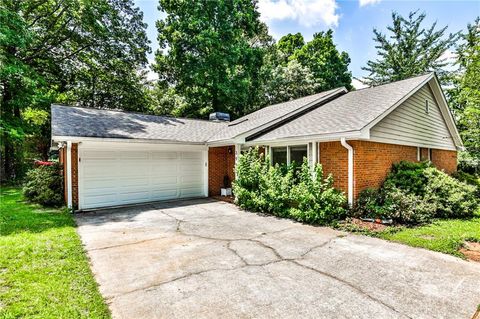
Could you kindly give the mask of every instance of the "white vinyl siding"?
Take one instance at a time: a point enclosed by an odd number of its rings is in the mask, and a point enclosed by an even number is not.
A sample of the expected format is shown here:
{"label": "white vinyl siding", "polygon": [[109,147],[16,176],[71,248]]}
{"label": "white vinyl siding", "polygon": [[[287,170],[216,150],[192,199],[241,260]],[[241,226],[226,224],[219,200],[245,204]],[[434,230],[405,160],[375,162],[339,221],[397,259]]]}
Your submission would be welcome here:
{"label": "white vinyl siding", "polygon": [[[428,85],[426,83],[421,89],[409,98],[372,128],[370,132],[370,136],[371,140],[380,142],[424,147],[456,150],[455,145],[436,101]],[[429,104],[428,114],[426,111],[426,100]]]}
{"label": "white vinyl siding", "polygon": [[80,209],[104,207],[172,199],[204,196],[204,153],[200,151],[150,150],[101,149],[84,149],[80,151],[79,174],[79,187]]}

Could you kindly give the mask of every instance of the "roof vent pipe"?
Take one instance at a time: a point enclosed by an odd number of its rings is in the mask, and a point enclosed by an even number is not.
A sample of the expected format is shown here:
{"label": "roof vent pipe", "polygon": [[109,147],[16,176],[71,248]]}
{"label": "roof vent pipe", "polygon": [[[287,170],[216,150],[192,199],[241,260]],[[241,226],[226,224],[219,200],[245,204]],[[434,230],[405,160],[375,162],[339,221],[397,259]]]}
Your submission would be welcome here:
{"label": "roof vent pipe", "polygon": [[354,186],[353,188],[354,180],[353,176],[354,172],[354,151],[352,146],[347,143],[345,138],[341,138],[341,145],[347,149],[348,151],[348,203],[351,207],[353,204],[353,192]]}
{"label": "roof vent pipe", "polygon": [[229,122],[230,120],[230,116],[228,113],[218,112],[214,112],[209,115],[209,119],[210,121],[221,122]]}

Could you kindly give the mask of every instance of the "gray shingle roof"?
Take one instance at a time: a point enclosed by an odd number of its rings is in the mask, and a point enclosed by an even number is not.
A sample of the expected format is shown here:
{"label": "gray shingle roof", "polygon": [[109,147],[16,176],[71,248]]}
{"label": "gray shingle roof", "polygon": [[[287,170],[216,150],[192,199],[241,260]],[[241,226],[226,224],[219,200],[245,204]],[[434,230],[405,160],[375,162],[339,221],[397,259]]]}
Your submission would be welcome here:
{"label": "gray shingle roof", "polygon": [[428,74],[382,85],[350,92],[331,101],[255,139],[253,141],[270,141],[283,138],[298,137],[312,135],[319,135],[355,131],[359,131],[377,118],[433,75]]}
{"label": "gray shingle roof", "polygon": [[64,106],[58,105],[52,105],[51,109],[52,123],[52,136],[98,137],[105,138],[148,139],[177,142],[204,143],[216,132],[227,125],[225,123],[188,119],[167,117],[117,111]]}
{"label": "gray shingle roof", "polygon": [[319,102],[323,99],[335,93],[345,90],[344,88],[337,88],[332,90],[326,91],[316,94],[293,100],[265,107],[231,122],[225,127],[214,135],[208,142],[212,142],[231,139],[239,135],[257,128],[295,111],[312,103]]}

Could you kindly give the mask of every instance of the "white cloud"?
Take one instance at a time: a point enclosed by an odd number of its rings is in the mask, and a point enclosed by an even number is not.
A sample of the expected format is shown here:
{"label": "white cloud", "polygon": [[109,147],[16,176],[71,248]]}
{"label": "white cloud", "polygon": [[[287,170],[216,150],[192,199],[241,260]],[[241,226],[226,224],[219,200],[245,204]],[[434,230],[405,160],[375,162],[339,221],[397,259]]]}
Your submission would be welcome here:
{"label": "white cloud", "polygon": [[340,16],[336,11],[338,7],[336,0],[260,0],[258,4],[259,11],[261,14],[261,19],[267,23],[277,20],[294,20],[306,27],[310,27],[322,24],[331,27],[337,27]]}
{"label": "white cloud", "polygon": [[359,6],[362,7],[370,5],[373,5],[380,2],[382,0],[359,0]]}

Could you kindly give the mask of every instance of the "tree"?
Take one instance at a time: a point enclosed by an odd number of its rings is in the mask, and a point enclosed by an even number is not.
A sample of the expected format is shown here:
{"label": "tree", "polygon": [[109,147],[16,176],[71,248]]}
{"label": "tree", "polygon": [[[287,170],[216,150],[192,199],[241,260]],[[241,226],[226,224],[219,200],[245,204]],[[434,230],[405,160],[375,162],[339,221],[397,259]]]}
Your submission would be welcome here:
{"label": "tree", "polygon": [[329,30],[325,32],[314,33],[313,39],[300,48],[296,50],[290,60],[295,59],[303,66],[309,68],[313,74],[317,82],[322,84],[317,88],[317,92],[332,89],[337,87],[344,86],[348,89],[352,89],[351,81],[352,79],[351,74],[348,70],[348,65],[350,61],[349,55],[345,52],[339,52],[333,42],[333,31]]}
{"label": "tree", "polygon": [[165,19],[157,21],[158,39],[161,50],[157,51],[155,69],[158,74],[161,88],[178,95],[187,102],[181,104],[183,108],[174,110],[174,114],[191,117],[202,117],[213,111],[222,111],[230,113],[234,117],[238,117],[246,113],[248,107],[255,104],[260,83],[260,71],[265,51],[271,41],[265,25],[260,22],[256,2],[251,0],[187,1],[160,0],[159,9],[167,14]]}
{"label": "tree", "polygon": [[264,83],[264,100],[262,105],[271,105],[306,96],[313,94],[319,91],[324,84],[321,79],[317,79],[313,74],[308,67],[303,66],[296,60],[291,60],[286,66],[278,65],[271,71],[270,78]]}
{"label": "tree", "polygon": [[298,50],[302,48],[305,44],[304,38],[301,33],[292,34],[290,33],[280,38],[276,45],[277,50],[281,56],[281,63],[287,64],[289,60],[294,54]]}
{"label": "tree", "polygon": [[406,19],[395,12],[392,13],[392,25],[386,28],[391,33],[390,37],[374,28],[374,36],[373,40],[377,43],[375,47],[378,49],[378,57],[375,61],[369,60],[366,67],[362,67],[363,70],[370,72],[363,82],[369,85],[376,85],[388,82],[400,80],[428,72],[436,71],[442,79],[446,72],[444,68],[448,63],[445,59],[441,59],[442,55],[450,48],[457,38],[458,34],[450,34],[445,37],[446,26],[436,31],[436,22],[432,24],[429,28],[425,28],[421,25],[427,14],[416,11],[410,13]]}
{"label": "tree", "polygon": [[[143,100],[139,98],[138,71],[146,65],[146,53],[150,51],[141,12],[133,4],[133,0],[56,0],[34,1],[2,0],[0,8],[0,89],[2,94],[0,130],[2,142],[2,163],[5,169],[5,178],[18,178],[21,170],[24,139],[29,136],[43,139],[43,144],[49,146],[48,111],[51,102],[67,102],[85,106],[122,108],[126,105],[139,109]],[[39,119],[45,119],[42,123]]]}
{"label": "tree", "polygon": [[480,164],[480,17],[477,17],[473,24],[468,24],[466,33],[461,36],[462,41],[457,47],[456,54],[457,52],[459,70],[455,73],[453,84],[453,89],[448,90],[450,103],[453,108],[457,120],[458,126],[462,139],[470,157],[475,158]]}

